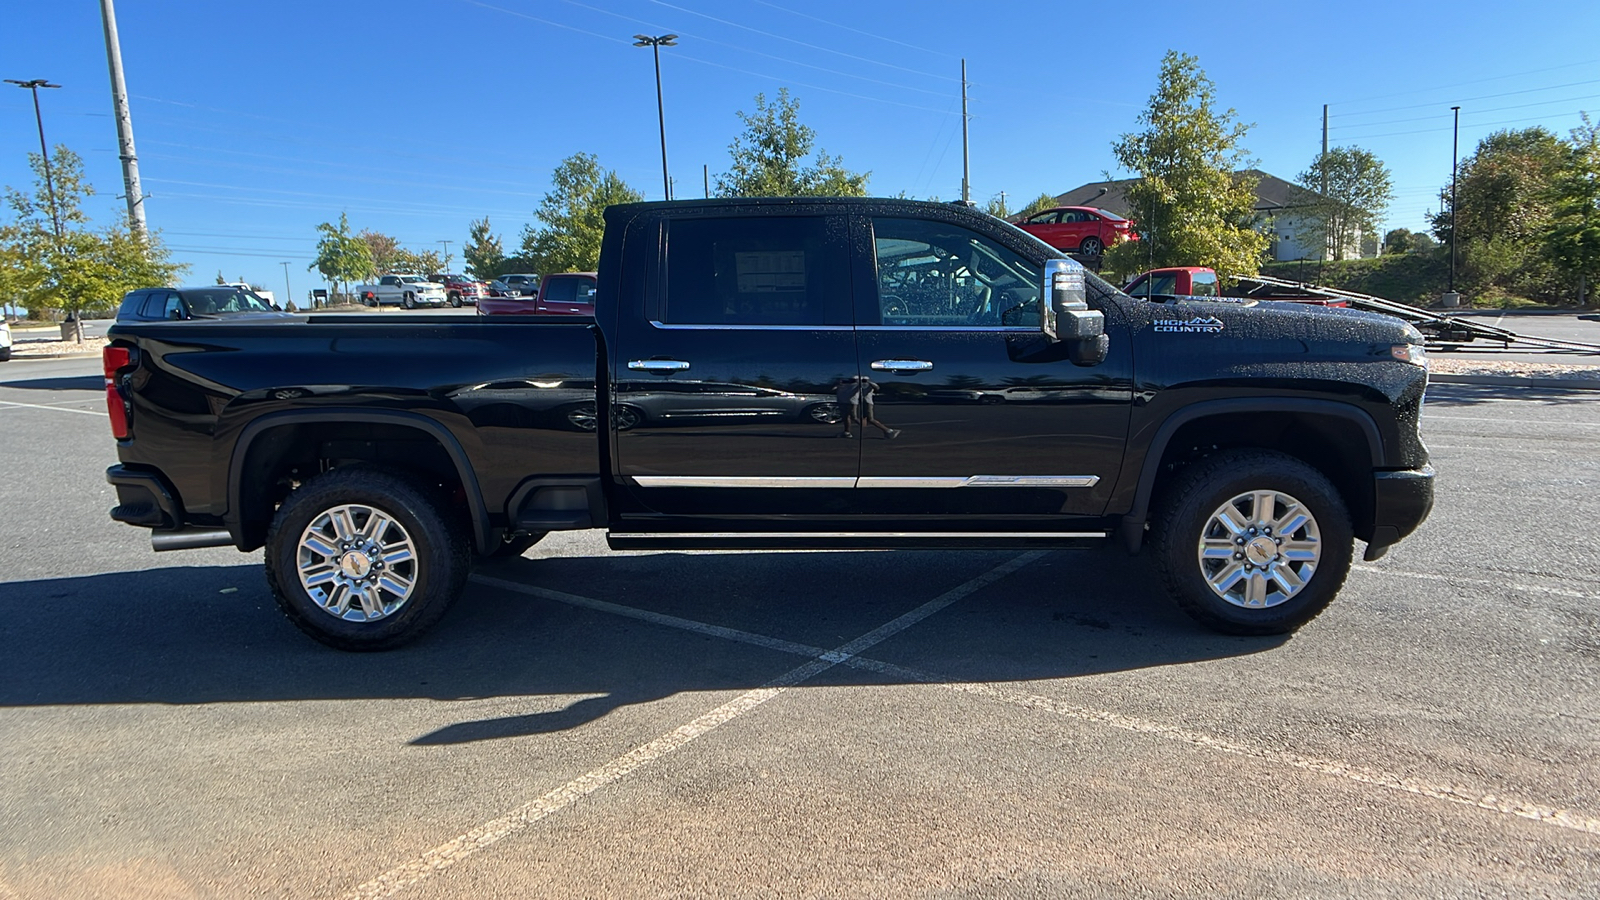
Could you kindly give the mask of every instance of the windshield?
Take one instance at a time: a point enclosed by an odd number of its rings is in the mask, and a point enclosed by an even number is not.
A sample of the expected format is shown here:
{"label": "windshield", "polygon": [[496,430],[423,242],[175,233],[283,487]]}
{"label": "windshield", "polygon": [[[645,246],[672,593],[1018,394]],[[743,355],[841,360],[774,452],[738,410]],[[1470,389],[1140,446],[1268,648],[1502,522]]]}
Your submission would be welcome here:
{"label": "windshield", "polygon": [[257,312],[271,312],[275,310],[268,301],[251,291],[229,287],[193,289],[182,292],[185,299],[194,315],[212,315]]}
{"label": "windshield", "polygon": [[400,276],[401,283],[409,284],[422,283],[426,280],[423,276],[417,275]]}

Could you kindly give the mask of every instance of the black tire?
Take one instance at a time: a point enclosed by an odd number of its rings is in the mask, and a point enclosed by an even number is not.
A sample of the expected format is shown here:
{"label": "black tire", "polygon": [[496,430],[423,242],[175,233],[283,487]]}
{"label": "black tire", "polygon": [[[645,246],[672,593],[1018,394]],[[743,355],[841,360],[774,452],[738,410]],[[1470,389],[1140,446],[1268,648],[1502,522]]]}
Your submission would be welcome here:
{"label": "black tire", "polygon": [[[1321,472],[1293,457],[1267,450],[1229,450],[1209,456],[1180,470],[1161,492],[1162,498],[1152,524],[1152,547],[1164,582],[1180,608],[1205,626],[1229,634],[1258,635],[1291,633],[1322,612],[1342,587],[1351,565],[1353,533],[1350,515],[1337,489]],[[1249,528],[1231,539],[1216,517],[1231,500],[1253,492],[1275,492],[1286,513],[1274,521],[1291,524],[1286,500],[1296,501],[1310,517],[1310,523],[1291,530],[1287,538],[1291,546],[1317,546],[1317,556],[1310,561],[1310,574],[1302,579],[1306,563],[1275,556],[1266,566],[1256,561],[1283,545],[1286,535],[1257,534],[1255,521],[1242,523]],[[1261,586],[1263,607],[1244,606],[1241,596],[1229,600],[1212,587],[1212,578],[1223,581],[1230,566],[1250,571],[1231,584],[1246,593],[1256,578]],[[1208,540],[1213,546],[1245,540],[1232,560],[1201,560],[1200,552]],[[1292,589],[1274,580],[1277,576],[1300,581],[1302,586]],[[1283,596],[1275,601],[1269,591]]]}
{"label": "black tire", "polygon": [[[382,651],[400,646],[422,635],[442,617],[460,594],[471,568],[470,527],[457,515],[451,515],[438,493],[393,472],[356,466],[332,469],[307,481],[282,503],[269,529],[264,555],[267,581],[280,609],[300,630],[328,646],[347,651]],[[378,511],[400,526],[413,551],[409,561],[392,564],[394,572],[411,580],[411,592],[385,615],[364,621],[342,617],[317,603],[299,576],[302,543],[313,524],[340,507],[360,507]],[[393,538],[394,532],[378,533],[379,540]]]}
{"label": "black tire", "polygon": [[448,296],[449,305],[454,308],[461,308],[462,304],[462,298],[460,294],[452,291]]}
{"label": "black tire", "polygon": [[517,534],[507,535],[502,541],[487,557],[495,559],[506,559],[519,557],[546,536],[548,532],[540,532],[529,534]]}
{"label": "black tire", "polygon": [[416,309],[416,302],[414,294],[407,292],[403,294],[403,306],[407,309]]}
{"label": "black tire", "polygon": [[1080,254],[1091,256],[1098,256],[1103,252],[1104,246],[1100,239],[1096,237],[1091,236],[1083,239],[1080,246]]}

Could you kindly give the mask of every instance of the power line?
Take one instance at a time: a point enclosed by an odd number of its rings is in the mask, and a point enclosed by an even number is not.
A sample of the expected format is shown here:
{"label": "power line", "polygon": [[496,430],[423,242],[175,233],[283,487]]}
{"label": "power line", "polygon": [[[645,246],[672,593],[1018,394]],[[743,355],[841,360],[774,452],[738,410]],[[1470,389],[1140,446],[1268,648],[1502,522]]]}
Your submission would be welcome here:
{"label": "power line", "polygon": [[[1571,103],[1600,98],[1600,93],[1584,96],[1490,108],[1471,110],[1475,114],[1506,111],[1566,103]],[[1411,117],[1400,119],[1384,120],[1379,122],[1357,123],[1335,126],[1331,130],[1354,128],[1375,127],[1385,125],[1441,119],[1450,117],[1442,115]]]}
{"label": "power line", "polygon": [[759,4],[796,16],[872,38],[911,49],[950,59],[958,59],[959,55],[940,52],[895,39],[886,37],[777,5],[766,0],[754,0]]}
{"label": "power line", "polygon": [[1409,90],[1351,100],[1338,101],[1333,105],[1342,105],[1355,104],[1394,97],[1406,96],[1438,90],[1443,90],[1505,79],[1578,67],[1596,65],[1600,60],[1591,60],[1565,64],[1539,69],[1513,73],[1485,78]]}
{"label": "power line", "polygon": [[[1600,84],[1600,78],[1582,81],[1499,93],[1457,99],[1457,103],[1496,98],[1584,85]],[[1350,113],[1336,114],[1340,115],[1365,115],[1396,111],[1434,107],[1440,104],[1436,102]]]}

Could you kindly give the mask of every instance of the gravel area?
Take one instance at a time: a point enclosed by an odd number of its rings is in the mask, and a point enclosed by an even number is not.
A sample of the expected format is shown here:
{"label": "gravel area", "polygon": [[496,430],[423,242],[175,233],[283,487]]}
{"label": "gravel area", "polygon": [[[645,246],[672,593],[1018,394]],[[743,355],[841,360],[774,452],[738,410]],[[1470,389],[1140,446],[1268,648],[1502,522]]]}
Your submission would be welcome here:
{"label": "gravel area", "polygon": [[1600,366],[1594,366],[1501,360],[1477,360],[1443,359],[1435,357],[1430,359],[1430,371],[1435,374],[1452,375],[1482,375],[1571,380],[1600,380]]}
{"label": "gravel area", "polygon": [[13,346],[13,353],[16,358],[47,357],[70,354],[99,355],[108,341],[103,337],[87,338],[80,344],[74,341],[28,339],[25,334],[17,336]]}

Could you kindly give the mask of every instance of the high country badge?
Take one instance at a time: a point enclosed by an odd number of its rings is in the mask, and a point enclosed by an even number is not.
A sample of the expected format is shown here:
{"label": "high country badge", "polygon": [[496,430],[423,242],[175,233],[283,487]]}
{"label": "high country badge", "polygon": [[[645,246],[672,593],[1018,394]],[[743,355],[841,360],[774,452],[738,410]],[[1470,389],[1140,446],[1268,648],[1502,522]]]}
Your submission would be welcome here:
{"label": "high country badge", "polygon": [[1219,333],[1223,331],[1224,326],[1222,321],[1212,316],[1197,316],[1186,320],[1178,319],[1156,319],[1153,323],[1153,331],[1160,333]]}

